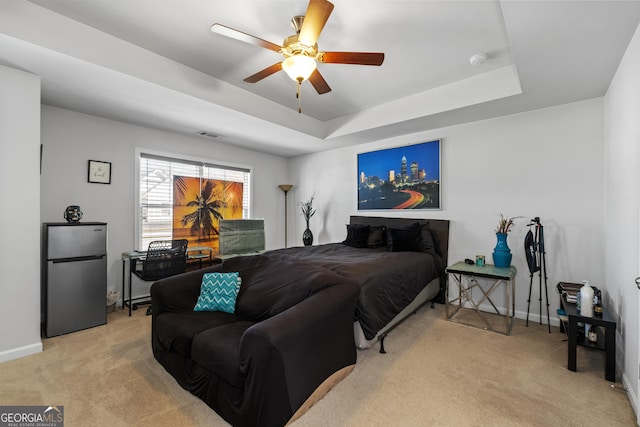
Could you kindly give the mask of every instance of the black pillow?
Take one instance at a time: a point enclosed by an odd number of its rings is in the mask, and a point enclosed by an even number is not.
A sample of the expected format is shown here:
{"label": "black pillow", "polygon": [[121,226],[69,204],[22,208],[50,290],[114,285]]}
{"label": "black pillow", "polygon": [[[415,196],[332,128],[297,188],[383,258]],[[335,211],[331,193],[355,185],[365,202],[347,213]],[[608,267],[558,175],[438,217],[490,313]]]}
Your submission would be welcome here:
{"label": "black pillow", "polygon": [[342,243],[352,247],[359,248],[366,248],[370,229],[370,225],[354,224],[347,224],[347,237]]}
{"label": "black pillow", "polygon": [[368,248],[377,248],[382,247],[386,245],[386,230],[384,226],[371,226],[369,232],[367,243]]}
{"label": "black pillow", "polygon": [[435,239],[428,223],[423,223],[421,226],[421,251],[429,253],[435,255],[437,254],[437,248]]}
{"label": "black pillow", "polygon": [[387,250],[392,252],[409,251],[422,252],[421,227],[419,223],[415,223],[409,226],[393,227],[388,227],[387,240]]}

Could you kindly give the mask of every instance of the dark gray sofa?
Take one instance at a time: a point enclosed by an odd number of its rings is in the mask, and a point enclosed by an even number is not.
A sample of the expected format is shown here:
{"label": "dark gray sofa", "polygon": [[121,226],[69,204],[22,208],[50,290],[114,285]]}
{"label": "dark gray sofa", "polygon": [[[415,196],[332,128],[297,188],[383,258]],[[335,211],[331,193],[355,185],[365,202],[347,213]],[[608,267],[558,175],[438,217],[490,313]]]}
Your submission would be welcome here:
{"label": "dark gray sofa", "polygon": [[[360,290],[357,283],[324,269],[306,264],[270,259],[260,255],[231,258],[216,266],[164,279],[154,283],[151,289],[152,307],[152,346],[154,356],[181,386],[204,401],[229,423],[235,426],[280,426],[286,423],[325,380],[337,372],[356,363],[356,352],[353,333],[353,321],[356,301]],[[242,280],[234,314],[218,312],[194,312],[193,308],[199,296],[202,274],[213,271],[239,272]]]}

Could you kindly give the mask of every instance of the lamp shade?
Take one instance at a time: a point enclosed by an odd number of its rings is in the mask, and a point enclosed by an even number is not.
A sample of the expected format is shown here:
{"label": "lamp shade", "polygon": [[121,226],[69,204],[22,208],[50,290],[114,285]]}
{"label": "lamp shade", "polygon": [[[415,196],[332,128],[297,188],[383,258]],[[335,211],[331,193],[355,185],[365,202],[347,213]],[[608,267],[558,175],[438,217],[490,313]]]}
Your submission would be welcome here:
{"label": "lamp shade", "polygon": [[297,54],[287,57],[282,63],[282,68],[289,76],[292,79],[299,82],[307,80],[317,67],[317,64],[314,58],[301,54]]}

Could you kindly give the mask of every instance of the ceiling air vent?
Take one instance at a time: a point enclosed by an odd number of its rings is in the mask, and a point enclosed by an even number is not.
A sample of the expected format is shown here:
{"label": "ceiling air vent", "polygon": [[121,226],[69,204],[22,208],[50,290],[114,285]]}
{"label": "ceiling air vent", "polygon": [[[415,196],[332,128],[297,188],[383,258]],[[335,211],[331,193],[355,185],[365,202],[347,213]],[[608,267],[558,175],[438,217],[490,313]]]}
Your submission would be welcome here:
{"label": "ceiling air vent", "polygon": [[196,132],[197,135],[210,138],[218,138],[220,135],[215,134],[210,132],[204,131],[203,130],[201,131]]}

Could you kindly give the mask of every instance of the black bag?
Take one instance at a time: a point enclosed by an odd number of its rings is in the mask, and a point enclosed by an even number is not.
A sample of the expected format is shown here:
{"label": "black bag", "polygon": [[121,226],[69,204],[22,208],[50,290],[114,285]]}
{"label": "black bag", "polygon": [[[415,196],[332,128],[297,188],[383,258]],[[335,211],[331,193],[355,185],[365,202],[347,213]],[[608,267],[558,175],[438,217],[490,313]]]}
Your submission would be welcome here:
{"label": "black bag", "polygon": [[533,233],[530,229],[525,237],[525,241],[524,245],[527,261],[528,267],[531,273],[532,274],[540,270],[540,266],[538,265],[538,261],[536,255],[536,246]]}

